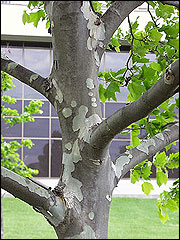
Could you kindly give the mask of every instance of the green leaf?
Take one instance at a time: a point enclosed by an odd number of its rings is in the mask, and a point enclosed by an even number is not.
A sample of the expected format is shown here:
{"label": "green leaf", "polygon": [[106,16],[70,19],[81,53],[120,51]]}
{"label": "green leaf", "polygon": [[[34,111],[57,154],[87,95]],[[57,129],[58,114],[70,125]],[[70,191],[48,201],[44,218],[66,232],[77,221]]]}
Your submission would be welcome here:
{"label": "green leaf", "polygon": [[120,92],[119,84],[116,82],[111,82],[106,89],[104,95],[107,99],[108,98],[109,101],[111,98],[115,101],[117,101],[115,94],[116,92]]}
{"label": "green leaf", "polygon": [[161,67],[160,64],[157,63],[157,62],[153,62],[148,66],[155,70],[160,72],[161,71]]}
{"label": "green leaf", "polygon": [[154,189],[152,184],[148,182],[144,182],[142,185],[142,190],[146,195],[150,195],[148,194],[152,191],[150,190],[154,190]]}
{"label": "green leaf", "polygon": [[23,24],[27,23],[25,22],[29,23],[30,17],[26,12],[25,10],[24,10],[22,18]]}
{"label": "green leaf", "polygon": [[105,96],[105,94],[104,96],[106,89],[102,86],[104,85],[100,83],[99,86],[99,95],[100,99],[102,102],[104,104],[107,98]]}
{"label": "green leaf", "polygon": [[162,36],[164,35],[162,34],[156,29],[153,29],[149,31],[149,35],[150,39],[152,39],[154,41],[159,42],[160,41]]}
{"label": "green leaf", "polygon": [[174,212],[178,210],[179,208],[176,202],[172,199],[168,199],[166,205],[166,206],[170,211]]}
{"label": "green leaf", "polygon": [[136,100],[141,97],[142,94],[145,90],[144,86],[140,84],[142,83],[140,82],[133,82],[128,85],[128,90],[129,90],[131,95],[134,100]]}
{"label": "green leaf", "polygon": [[169,39],[168,43],[177,50],[179,49],[179,39]]}
{"label": "green leaf", "polygon": [[163,183],[166,184],[168,180],[168,176],[160,169],[158,167],[156,175],[157,181],[158,186],[160,187]]}

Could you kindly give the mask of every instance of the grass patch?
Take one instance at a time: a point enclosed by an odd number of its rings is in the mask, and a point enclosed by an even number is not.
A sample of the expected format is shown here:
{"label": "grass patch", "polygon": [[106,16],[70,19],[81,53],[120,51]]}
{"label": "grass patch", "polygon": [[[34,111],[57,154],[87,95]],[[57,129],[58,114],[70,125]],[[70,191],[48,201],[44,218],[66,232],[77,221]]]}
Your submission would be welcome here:
{"label": "grass patch", "polygon": [[[157,209],[155,206],[156,200],[154,199],[118,198],[113,198],[110,211],[109,232],[109,239],[179,239],[179,212],[171,213],[170,211],[170,221],[164,224],[161,223],[158,216]],[[3,198],[3,210],[4,232],[4,239],[58,239],[52,227],[50,226],[42,215],[34,211],[29,205],[18,199],[10,198]]]}

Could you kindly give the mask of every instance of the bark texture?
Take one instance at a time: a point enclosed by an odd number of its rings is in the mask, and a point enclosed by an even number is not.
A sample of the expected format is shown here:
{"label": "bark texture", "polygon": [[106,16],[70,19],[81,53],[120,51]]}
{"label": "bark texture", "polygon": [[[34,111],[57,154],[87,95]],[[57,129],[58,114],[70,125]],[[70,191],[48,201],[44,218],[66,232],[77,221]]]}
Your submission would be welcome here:
{"label": "bark texture", "polygon": [[[172,95],[178,86],[178,61],[170,66],[173,79],[170,83],[164,75],[158,83],[154,86],[137,101],[119,110],[106,120],[102,120],[98,90],[98,72],[102,55],[112,35],[125,18],[144,1],[118,1],[113,4],[102,17],[97,16],[92,10],[88,1],[44,1],[51,24],[53,52],[53,66],[50,76],[46,79],[6,58],[2,58],[2,70],[17,78],[43,94],[53,105],[57,112],[62,132],[63,166],[57,186],[52,190],[42,186],[31,180],[20,177],[6,169],[2,169],[2,187],[19,198],[31,205],[38,211],[43,214],[55,230],[59,239],[73,238],[86,239],[108,239],[108,225],[109,211],[113,190],[122,176],[132,167],[140,161],[144,160],[177,138],[177,134],[164,132],[161,137],[155,137],[144,145],[120,156],[112,163],[109,153],[109,146],[113,137],[120,132],[130,124],[146,116],[156,107]],[[174,126],[175,132],[178,126]],[[165,135],[168,134],[168,141]]]}

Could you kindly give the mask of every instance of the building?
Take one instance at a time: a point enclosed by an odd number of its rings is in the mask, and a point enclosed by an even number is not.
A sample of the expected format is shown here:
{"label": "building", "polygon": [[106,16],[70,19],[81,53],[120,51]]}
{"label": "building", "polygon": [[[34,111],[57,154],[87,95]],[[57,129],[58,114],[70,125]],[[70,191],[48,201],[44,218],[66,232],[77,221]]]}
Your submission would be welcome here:
{"label": "building", "polygon": [[[23,112],[24,106],[28,104],[30,100],[38,99],[44,102],[42,109],[44,113],[35,115],[35,122],[22,124],[17,125],[10,129],[6,129],[6,126],[2,123],[1,131],[6,141],[15,140],[20,141],[21,139],[30,138],[35,144],[32,149],[22,148],[19,152],[21,158],[29,167],[39,169],[38,179],[48,185],[55,186],[59,173],[60,166],[59,157],[62,158],[61,143],[61,131],[57,115],[53,106],[49,103],[47,99],[37,92],[16,79],[12,80],[17,87],[7,93],[17,99],[17,103],[11,107],[18,109],[19,113]],[[51,36],[46,28],[44,23],[40,22],[37,29],[31,24],[23,25],[22,20],[23,11],[27,9],[27,5],[28,1],[1,1],[1,50],[5,53],[13,60],[45,77],[49,75],[52,64],[52,51]],[[115,71],[124,66],[129,54],[129,46],[125,43],[123,43],[120,54],[113,51],[106,51],[101,62],[100,71],[107,71],[111,69]],[[102,113],[104,119],[126,104],[127,90],[122,88],[121,93],[117,97],[117,102],[109,101],[102,105]],[[126,145],[131,144],[131,134],[125,135],[118,134],[113,140],[110,149],[110,153],[113,158],[120,153],[124,152]],[[137,188],[130,182],[128,173],[121,182],[122,187],[120,195],[137,194],[144,195],[141,190],[140,184],[136,184]],[[141,21],[142,28],[148,19],[147,14],[147,8],[144,4],[132,13],[132,21],[136,17],[138,13],[141,17],[146,19],[146,21]],[[149,54],[149,59],[154,60],[154,54]],[[125,30],[127,26],[126,20],[122,25]],[[171,177],[176,177],[178,173],[176,171]],[[155,191],[155,195],[159,190],[155,185]],[[176,152],[178,145],[174,146]],[[119,193],[117,188],[115,195]],[[125,180],[126,184],[123,185]]]}

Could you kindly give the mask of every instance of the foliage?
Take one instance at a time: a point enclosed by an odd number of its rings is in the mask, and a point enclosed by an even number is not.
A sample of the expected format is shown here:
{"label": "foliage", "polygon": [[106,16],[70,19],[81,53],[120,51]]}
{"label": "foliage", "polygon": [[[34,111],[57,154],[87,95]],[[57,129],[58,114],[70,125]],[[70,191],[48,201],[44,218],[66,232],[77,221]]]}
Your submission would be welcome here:
{"label": "foliage", "polygon": [[[111,42],[108,44],[107,49],[112,49],[120,53],[120,40],[124,39],[129,43],[130,47],[129,57],[124,68],[122,68],[115,72],[111,70],[108,72],[99,72],[98,76],[100,80],[104,80],[105,84],[99,83],[99,94],[100,100],[104,103],[111,100],[117,101],[116,94],[121,94],[121,88],[127,88],[129,92],[127,98],[127,102],[132,102],[138,99],[149,89],[156,83],[165,72],[166,68],[177,59],[179,58],[179,11],[173,6],[163,4],[159,1],[146,1],[147,9],[151,19],[146,25],[144,30],[139,30],[139,15],[133,23],[128,15],[129,30],[124,33],[119,27],[112,37]],[[161,132],[169,126],[174,123],[177,117],[174,112],[175,108],[179,109],[179,98],[171,97],[150,113],[147,117],[140,120],[136,123],[131,124],[128,128],[120,134],[127,134],[130,130],[132,134],[132,144],[126,148],[134,148],[142,142],[140,136],[142,129],[146,133],[145,138],[147,139]],[[169,145],[164,152],[158,153],[154,156],[153,161],[146,160],[142,163],[137,165],[131,172],[131,182],[134,183],[141,178],[143,179],[142,189],[147,196],[153,189],[153,185],[149,182],[151,173],[151,169],[153,165],[156,167],[156,175],[158,187],[166,183],[168,179],[168,168],[172,169],[178,167],[179,155],[175,154],[168,156],[167,152],[170,147]],[[33,22],[36,27],[40,19],[48,21],[47,15],[43,6],[43,1],[29,1],[28,8],[34,12],[28,13],[25,11],[23,15],[23,23],[29,22]],[[164,211],[161,206],[165,209],[170,205],[164,203],[165,199],[172,198],[171,189],[170,192],[162,193],[158,203],[160,218],[164,223],[169,217],[163,217]],[[94,11],[102,14],[102,2],[98,1],[92,1]],[[155,54],[155,60],[150,63],[149,54]],[[105,1],[107,8],[115,1]],[[178,191],[179,185],[175,184],[174,190]]]}
{"label": "foliage", "polygon": [[[14,86],[12,82],[12,77],[6,73],[1,71],[1,91],[2,95],[1,98],[2,102],[1,107],[1,118],[7,126],[7,128],[15,126],[17,124],[23,123],[31,121],[34,121],[32,114],[37,113],[42,113],[42,110],[38,109],[42,106],[43,102],[39,101],[31,101],[28,106],[24,106],[24,112],[21,114],[18,113],[17,109],[12,109],[2,104],[14,104],[16,103],[16,99],[4,94],[3,93],[13,88]],[[22,176],[27,177],[32,177],[32,175],[36,175],[38,174],[38,170],[32,169],[27,167],[25,163],[21,160],[18,151],[20,149],[23,147],[27,147],[31,149],[33,145],[34,145],[30,139],[23,139],[20,143],[17,141],[10,141],[8,142],[4,141],[2,134],[1,135],[1,165],[17,173]]]}

